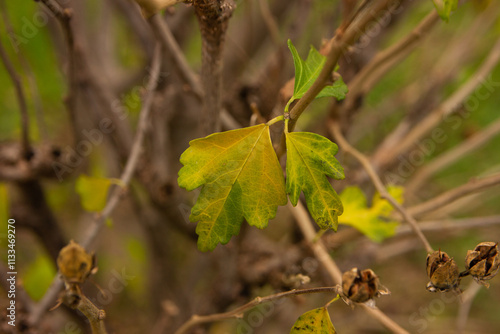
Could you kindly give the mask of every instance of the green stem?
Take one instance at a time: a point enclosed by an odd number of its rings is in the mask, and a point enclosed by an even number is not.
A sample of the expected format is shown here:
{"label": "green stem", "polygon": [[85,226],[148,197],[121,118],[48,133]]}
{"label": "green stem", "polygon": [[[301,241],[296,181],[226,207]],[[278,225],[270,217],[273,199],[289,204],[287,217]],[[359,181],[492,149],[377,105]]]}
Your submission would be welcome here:
{"label": "green stem", "polygon": [[327,308],[334,302],[338,300],[339,300],[340,296],[338,293],[337,296],[326,304],[325,305],[324,307]]}
{"label": "green stem", "polygon": [[283,121],[284,120],[284,116],[282,115],[280,116],[278,116],[270,120],[265,124],[268,126],[270,126],[280,121]]}
{"label": "green stem", "polygon": [[316,243],[322,236],[327,230],[325,229],[320,229],[316,234],[313,240],[312,239],[312,243]]}

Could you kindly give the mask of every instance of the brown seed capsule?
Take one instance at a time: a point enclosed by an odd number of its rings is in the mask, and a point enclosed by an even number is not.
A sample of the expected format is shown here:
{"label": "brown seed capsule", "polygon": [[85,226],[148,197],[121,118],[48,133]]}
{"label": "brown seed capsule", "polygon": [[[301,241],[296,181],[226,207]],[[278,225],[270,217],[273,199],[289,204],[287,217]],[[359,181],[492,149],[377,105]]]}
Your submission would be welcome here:
{"label": "brown seed capsule", "polygon": [[64,280],[68,283],[83,283],[88,276],[93,273],[95,266],[95,258],[93,254],[87,253],[85,249],[77,243],[71,240],[68,245],[61,249],[57,259],[57,264]]}
{"label": "brown seed capsule", "polygon": [[383,294],[390,294],[387,289],[380,285],[379,279],[371,269],[368,269],[361,271],[357,268],[353,268],[343,274],[342,283],[342,288],[344,296],[351,301],[359,303],[363,303],[368,301]]}
{"label": "brown seed capsule", "polygon": [[57,260],[57,264],[62,277],[65,284],[66,292],[63,298],[64,302],[71,307],[76,307],[79,303],[81,299],[81,291],[80,286],[86,279],[89,275],[94,273],[98,270],[95,265],[95,256],[86,252],[84,248],[77,243],[71,240],[69,244],[60,250]]}
{"label": "brown seed capsule", "polygon": [[446,253],[439,250],[432,253],[427,256],[427,273],[431,281],[427,285],[427,290],[432,292],[441,291],[458,290],[458,286],[460,282],[459,277],[459,270],[457,265],[453,258],[450,258],[447,253]]}
{"label": "brown seed capsule", "polygon": [[500,268],[500,262],[498,250],[498,243],[490,242],[482,242],[476,246],[474,250],[469,250],[465,260],[466,274],[472,275],[477,282],[488,287],[490,285],[483,281],[493,278],[498,272]]}

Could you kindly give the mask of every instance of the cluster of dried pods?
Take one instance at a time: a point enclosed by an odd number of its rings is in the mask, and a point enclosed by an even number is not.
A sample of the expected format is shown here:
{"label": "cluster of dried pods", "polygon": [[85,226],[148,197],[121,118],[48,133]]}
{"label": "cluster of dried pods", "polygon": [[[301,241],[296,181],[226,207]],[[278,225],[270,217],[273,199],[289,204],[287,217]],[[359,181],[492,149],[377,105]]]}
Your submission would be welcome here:
{"label": "cluster of dried pods", "polygon": [[489,287],[489,285],[486,281],[494,277],[498,272],[500,268],[500,260],[498,250],[498,243],[490,242],[482,242],[475,247],[474,250],[468,250],[465,260],[465,271],[460,272],[456,263],[447,253],[440,250],[433,252],[427,256],[427,271],[430,281],[427,285],[427,290],[433,292],[441,292],[452,291],[461,292],[459,286],[461,277],[471,275],[477,283]]}
{"label": "cluster of dried pods", "polygon": [[[500,271],[500,258],[498,250],[498,243],[492,242],[482,242],[475,247],[474,250],[468,250],[465,260],[465,271],[460,272],[456,262],[447,253],[440,250],[433,252],[427,256],[427,271],[430,281],[427,285],[427,290],[434,292],[438,291],[442,292],[451,291],[461,293],[459,286],[462,277],[470,275],[479,284],[489,287],[489,285],[486,281],[491,279]],[[360,270],[357,268],[353,268],[343,273],[341,291],[340,295],[344,301],[349,305],[354,305],[354,303],[366,303],[369,305],[374,305],[374,298],[383,295],[390,294],[390,291],[380,283],[378,276],[370,269]]]}

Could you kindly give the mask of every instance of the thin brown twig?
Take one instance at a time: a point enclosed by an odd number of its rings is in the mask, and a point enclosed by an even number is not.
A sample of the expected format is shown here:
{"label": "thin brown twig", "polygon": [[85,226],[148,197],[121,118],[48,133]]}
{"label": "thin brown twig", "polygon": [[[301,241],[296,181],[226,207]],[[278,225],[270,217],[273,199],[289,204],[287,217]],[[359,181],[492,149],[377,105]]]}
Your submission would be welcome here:
{"label": "thin brown twig", "polygon": [[459,334],[465,333],[465,329],[472,303],[480,290],[482,286],[473,281],[472,281],[462,296],[462,301],[459,305],[458,313],[457,314],[456,333]]}
{"label": "thin brown twig", "polygon": [[416,172],[405,186],[408,193],[415,193],[424,183],[427,180],[433,175],[447,167],[453,163],[487,143],[492,138],[500,134],[500,118],[487,127],[461,143],[432,160]]}
{"label": "thin brown twig", "polygon": [[282,40],[280,36],[278,25],[270,10],[268,0],[259,0],[259,6],[262,17],[265,24],[270,34],[273,44],[278,47],[282,44]]}
{"label": "thin brown twig", "polygon": [[430,113],[420,122],[415,126],[390,150],[384,150],[381,154],[373,156],[372,163],[376,166],[383,166],[399,155],[405,152],[415,145],[421,137],[427,133],[440,123],[445,118],[459,109],[467,98],[485,79],[495,66],[500,60],[500,39],[498,39],[485,60],[475,74],[456,91],[440,105]]}
{"label": "thin brown twig", "polygon": [[[180,77],[190,88],[190,90],[199,101],[203,101],[204,93],[203,88],[201,84],[199,76],[191,69],[185,56],[169,28],[163,19],[158,13],[148,19],[151,28],[167,54],[170,61],[175,65]],[[239,128],[242,126],[223,108],[220,115],[222,124],[228,129],[234,129]]]}
{"label": "thin brown twig", "polygon": [[[415,111],[419,104],[418,101],[422,99],[428,100],[426,96],[432,97],[448,82],[457,75],[459,67],[471,61],[473,50],[477,49],[478,36],[484,34],[496,20],[498,16],[498,9],[486,11],[477,16],[473,24],[470,25],[465,33],[458,36],[441,52],[442,56],[434,64],[432,68],[428,70],[428,75],[418,78],[396,95],[397,99],[389,98],[380,106],[379,110],[395,110],[410,109],[411,105]],[[378,161],[378,155],[384,155],[400,142],[403,137],[409,132],[419,118],[414,117],[414,112],[410,112],[384,139],[378,146],[372,157],[372,161]],[[351,136],[356,132],[351,129]],[[448,57],[451,53],[455,57]],[[421,109],[417,112],[421,114]],[[385,166],[376,166],[380,168]]]}
{"label": "thin brown twig", "polygon": [[172,33],[160,14],[156,14],[148,19],[151,28],[157,37],[157,39],[161,44],[169,59],[175,66],[179,75],[184,82],[189,85],[193,93],[199,100],[203,100],[203,89],[201,85],[199,77],[193,71],[190,67],[180,47],[176,41]]}
{"label": "thin brown twig", "polygon": [[194,315],[175,332],[175,334],[182,334],[187,333],[188,330],[193,327],[205,323],[219,321],[231,318],[241,318],[245,312],[263,303],[268,302],[287,297],[305,294],[318,293],[339,293],[337,286],[332,287],[318,287],[314,288],[298,289],[274,294],[263,297],[257,297],[251,301],[233,310],[227,312],[203,316]]}
{"label": "thin brown twig", "polygon": [[93,334],[107,334],[107,332],[104,324],[105,312],[92,303],[83,293],[80,297],[81,298],[76,308],[88,319]]}
{"label": "thin brown twig", "polygon": [[361,70],[352,80],[349,84],[350,91],[342,105],[343,110],[350,110],[360,96],[366,94],[380,79],[384,75],[392,68],[405,58],[409,54],[423,41],[423,37],[432,29],[439,20],[439,16],[434,9],[408,34],[396,43],[392,45],[388,48],[376,54],[370,62],[365,66]]}
{"label": "thin brown twig", "polygon": [[[21,50],[17,47],[15,50],[19,58],[20,63],[27,77],[33,101],[35,113],[38,129],[41,135],[42,139],[48,139],[48,134],[45,122],[43,118],[42,102],[40,96],[40,95],[33,71],[28,61]],[[0,9],[7,33],[12,36],[15,34],[8,12],[6,5],[5,0],[0,0]]]}
{"label": "thin brown twig", "polygon": [[360,162],[372,181],[372,182],[382,198],[386,199],[396,210],[400,212],[403,218],[412,228],[415,233],[419,238],[428,253],[432,253],[433,249],[427,239],[418,226],[417,222],[409,212],[389,194],[367,157],[350,145],[341,133],[340,125],[336,122],[330,122],[329,126],[329,130],[344,151],[352,155]]}
{"label": "thin brown twig", "polygon": [[407,211],[412,215],[419,216],[437,209],[465,196],[500,184],[500,173],[495,173],[495,174],[482,178],[473,178],[467,183],[445,192],[435,197],[417,205],[407,208]]}
{"label": "thin brown twig", "polygon": [[[326,248],[321,240],[316,240],[316,233],[314,229],[312,220],[309,216],[307,211],[300,201],[295,208],[289,203],[287,206],[294,216],[297,223],[303,234],[305,239],[309,244],[314,253],[316,258],[327,272],[334,284],[342,284],[342,273],[326,249]],[[370,307],[365,304],[355,304],[360,307],[372,317],[381,323],[381,324],[394,333],[403,334],[409,334],[409,332],[402,328],[379,309]]]}
{"label": "thin brown twig", "polygon": [[0,45],[0,57],[8,73],[8,74],[14,85],[15,90],[20,109],[21,121],[21,135],[22,155],[24,159],[29,160],[31,157],[31,152],[29,136],[29,119],[27,105],[25,95],[22,87],[21,80],[12,63],[8,57],[1,42]]}
{"label": "thin brown twig", "polygon": [[[139,120],[136,133],[128,159],[120,178],[122,187],[114,189],[104,209],[100,212],[89,226],[83,239],[80,243],[84,248],[89,248],[96,239],[106,220],[111,214],[124,195],[137,166],[142,150],[143,141],[147,130],[150,111],[160,72],[160,67],[161,61],[159,44],[155,48],[152,65],[151,75],[147,84],[144,100],[141,108]],[[55,300],[63,285],[62,281],[58,274],[43,297],[33,310],[29,319],[29,323],[33,326],[37,325],[44,313]]]}
{"label": "thin brown twig", "polygon": [[[419,221],[419,228],[423,231],[435,232],[439,231],[448,230],[471,229],[485,227],[500,224],[500,215],[495,215],[491,216],[486,216],[466,218],[456,219],[449,219],[426,221]],[[412,230],[409,226],[405,225],[399,227],[396,231],[396,236],[403,236],[414,232]]]}

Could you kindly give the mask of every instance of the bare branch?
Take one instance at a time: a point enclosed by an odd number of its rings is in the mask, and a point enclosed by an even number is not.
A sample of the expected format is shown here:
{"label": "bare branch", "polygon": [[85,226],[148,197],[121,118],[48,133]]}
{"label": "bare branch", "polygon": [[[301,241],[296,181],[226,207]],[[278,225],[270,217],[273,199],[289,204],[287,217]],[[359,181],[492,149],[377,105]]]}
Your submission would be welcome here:
{"label": "bare branch", "polygon": [[382,166],[386,165],[396,157],[405,152],[415,145],[421,137],[430,131],[448,116],[458,110],[466,99],[485,79],[495,66],[500,60],[500,38],[494,45],[486,59],[481,66],[472,77],[439,106],[435,109],[425,118],[408,132],[405,137],[396,144],[396,146],[389,150],[383,150],[380,154],[373,157],[372,162],[375,166]]}
{"label": "bare branch", "polygon": [[[146,86],[146,92],[140,113],[139,121],[136,133],[130,154],[121,176],[120,179],[124,187],[127,187],[136,169],[141,153],[151,107],[160,72],[161,59],[159,46],[156,46],[152,63],[151,75]],[[126,188],[115,188],[110,197],[105,207],[96,217],[86,232],[86,234],[80,244],[85,248],[89,248],[97,237],[106,220],[111,214],[125,193]],[[37,325],[44,313],[55,300],[63,285],[58,274],[42,299],[36,306],[30,316],[29,323],[33,326]]]}
{"label": "bare branch", "polygon": [[439,20],[439,16],[434,9],[408,34],[396,43],[375,55],[371,61],[349,82],[350,91],[342,105],[342,109],[348,111],[352,109],[359,97],[365,94],[372,89],[375,84],[392,68],[402,61],[409,54],[422,42],[424,36],[429,33]]}
{"label": "bare branch", "polygon": [[462,303],[459,304],[459,308],[457,316],[457,329],[456,333],[459,334],[465,333],[465,329],[472,303],[480,290],[482,286],[478,284],[473,280],[462,296]]}
{"label": "bare branch", "polygon": [[462,142],[458,145],[442,154],[425,165],[416,172],[405,186],[408,193],[415,193],[424,183],[427,180],[433,175],[449,166],[466,155],[473,152],[480,147],[485,144],[491,139],[500,133],[500,119],[497,120],[478,133],[474,134],[473,136]]}
{"label": "bare branch", "polygon": [[[326,248],[321,240],[316,240],[316,233],[313,226],[313,223],[302,203],[299,201],[295,209],[289,202],[287,206],[293,215],[305,239],[313,251],[316,258],[327,272],[334,284],[342,284],[342,273],[326,249]],[[372,308],[364,304],[357,304],[372,317],[378,321],[388,329],[394,333],[405,334],[410,334],[406,330],[401,327],[381,311],[377,308]]]}
{"label": "bare branch", "polygon": [[[419,222],[419,227],[422,231],[435,232],[446,230],[472,229],[477,228],[500,224],[500,215],[493,215],[495,216],[474,217],[470,218],[452,219],[448,219],[427,221],[423,221]],[[396,236],[403,236],[412,233],[411,227],[407,226],[399,226],[396,232]]]}
{"label": "bare branch", "polygon": [[415,233],[419,238],[429,254],[434,251],[433,250],[430,244],[418,226],[416,221],[409,212],[390,195],[387,191],[381,180],[370,163],[367,157],[350,145],[343,136],[339,124],[336,122],[331,122],[329,128],[330,131],[344,151],[352,155],[360,162],[372,181],[372,182],[382,198],[386,199],[394,208],[400,212],[404,219],[412,228]]}
{"label": "bare branch", "polygon": [[87,318],[90,324],[93,334],[107,334],[107,332],[104,324],[105,312],[94,305],[83,293],[80,297],[81,298],[76,308]]}
{"label": "bare branch", "polygon": [[336,285],[332,287],[320,287],[303,289],[299,289],[278,293],[263,297],[257,297],[251,301],[231,311],[204,316],[194,315],[175,332],[175,334],[184,334],[191,328],[200,324],[218,321],[231,318],[239,318],[247,311],[263,303],[268,302],[287,297],[305,294],[318,293],[339,293]]}
{"label": "bare branch", "polygon": [[281,39],[279,29],[275,19],[272,14],[270,9],[268,1],[264,0],[259,0],[259,6],[260,10],[264,23],[265,23],[271,37],[272,41],[276,47],[281,45]]}
{"label": "bare branch", "polygon": [[230,0],[194,0],[193,5],[199,22],[202,39],[202,61],[201,78],[204,94],[204,102],[202,115],[200,118],[200,124],[205,135],[220,131],[220,114],[222,107],[222,54],[228,22],[236,5]]}
{"label": "bare branch", "polygon": [[[487,32],[498,17],[498,8],[486,11],[477,16],[473,24],[469,27],[465,33],[455,37],[453,41],[443,50],[440,59],[436,61],[434,66],[428,71],[428,75],[417,78],[393,98],[388,98],[378,110],[386,110],[411,109],[407,115],[392,132],[388,134],[378,146],[372,157],[373,162],[378,160],[377,155],[384,155],[387,150],[392,150],[411,129],[421,117],[415,117],[417,113],[421,116],[425,110],[421,110],[419,100],[428,101],[447,83],[456,76],[459,68],[468,62],[470,62],[478,43],[477,37]],[[351,133],[355,133],[355,129],[351,129]]]}
{"label": "bare branch", "polygon": [[15,69],[13,65],[8,57],[1,42],[0,44],[0,57],[14,85],[15,90],[17,99],[19,104],[21,117],[21,133],[22,155],[25,160],[29,160],[32,155],[29,138],[29,119],[26,100],[24,92],[21,83],[21,79]]}
{"label": "bare branch", "polygon": [[161,44],[169,59],[175,66],[178,71],[181,78],[185,83],[189,85],[192,91],[198,99],[202,100],[204,93],[198,77],[192,70],[189,65],[182,51],[169,28],[160,14],[154,14],[148,21],[158,40]]}
{"label": "bare branch", "polygon": [[480,179],[474,178],[467,183],[443,193],[434,198],[430,199],[425,202],[419,204],[408,208],[408,213],[415,216],[420,216],[424,214],[440,208],[452,202],[465,196],[485,189],[500,184],[500,173],[497,173]]}

